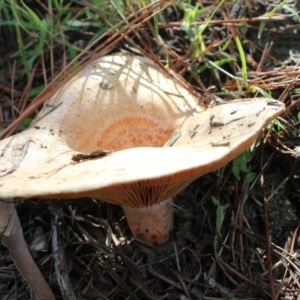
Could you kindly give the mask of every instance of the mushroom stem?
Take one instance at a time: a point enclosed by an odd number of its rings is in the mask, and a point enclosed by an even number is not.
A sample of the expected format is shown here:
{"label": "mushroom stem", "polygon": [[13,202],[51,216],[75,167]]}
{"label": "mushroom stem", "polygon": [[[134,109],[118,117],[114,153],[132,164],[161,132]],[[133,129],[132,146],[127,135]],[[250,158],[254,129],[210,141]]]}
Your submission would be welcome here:
{"label": "mushroom stem", "polygon": [[38,300],[55,300],[54,295],[46,281],[37,266],[33,259],[25,242],[22,229],[19,218],[16,211],[14,204],[12,200],[6,201],[2,200],[0,203],[0,235],[2,238],[3,243],[8,249],[11,257],[15,264],[17,268],[32,290]]}
{"label": "mushroom stem", "polygon": [[150,243],[159,245],[164,243],[168,241],[171,232],[173,228],[173,213],[172,206],[173,200],[169,199],[157,204],[146,207],[142,207],[138,208],[136,207],[122,206],[124,212],[129,226],[132,233],[134,237],[140,238]]}

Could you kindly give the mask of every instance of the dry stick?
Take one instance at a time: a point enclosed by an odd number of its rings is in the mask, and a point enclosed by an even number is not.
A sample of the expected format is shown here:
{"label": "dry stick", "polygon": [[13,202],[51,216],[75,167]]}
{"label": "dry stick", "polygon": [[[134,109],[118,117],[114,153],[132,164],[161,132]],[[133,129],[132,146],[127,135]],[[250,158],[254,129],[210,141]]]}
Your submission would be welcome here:
{"label": "dry stick", "polygon": [[[275,20],[283,20],[287,17],[283,16],[276,16],[272,17],[264,16],[260,16],[262,17],[244,18],[235,19],[219,20],[210,20],[208,23],[209,26],[217,26],[224,25],[226,26],[238,23],[262,22],[261,21],[271,22]],[[168,28],[177,27],[181,27],[182,25],[182,21],[175,21],[173,22],[169,22],[165,24],[159,24],[159,28],[163,29]],[[199,21],[191,22],[191,26],[202,25],[208,24],[207,23],[206,19],[205,21]],[[244,24],[242,25],[245,26]]]}
{"label": "dry stick", "polygon": [[52,247],[55,270],[58,284],[64,300],[77,300],[69,278],[67,265],[65,257],[64,250],[60,244],[59,239],[59,222],[60,218],[58,214],[54,212],[52,212],[54,215],[52,219]]}
{"label": "dry stick", "polygon": [[295,75],[295,76],[291,81],[285,88],[280,97],[278,100],[283,102],[289,97],[290,93],[290,92],[292,89],[293,88],[297,85],[297,81],[299,80],[299,75]]}
{"label": "dry stick", "polygon": [[22,228],[12,199],[5,201],[3,199],[0,203],[0,234],[3,244],[8,248],[11,258],[19,271],[35,295],[38,300],[55,300],[54,295],[45,279],[41,273],[31,255],[25,242]]}
{"label": "dry stick", "polygon": [[256,69],[256,72],[261,72],[263,67],[266,60],[269,56],[271,49],[273,45],[273,42],[269,43],[271,44],[268,43],[266,44],[264,49],[263,52],[261,59]]}
{"label": "dry stick", "polygon": [[[234,187],[235,193],[235,197],[237,204],[237,208],[235,220],[235,224],[238,224],[238,226],[243,227],[243,205],[248,195],[248,191],[249,185],[250,184],[246,183],[246,187],[243,191],[242,199],[239,198],[238,187],[237,181],[235,181],[235,189]],[[237,240],[239,247],[239,253],[240,253],[239,257],[239,261],[241,269],[243,269],[243,265],[244,257],[243,252],[244,254],[244,237],[242,233],[241,232],[237,232]],[[234,258],[234,254],[232,254],[233,259]]]}
{"label": "dry stick", "polygon": [[[218,257],[218,262],[222,264],[225,267],[231,272],[237,276],[242,280],[248,283],[249,283],[266,294],[266,295],[270,297],[270,294],[266,291],[259,285],[257,284],[247,277],[239,272],[229,264],[226,263],[223,259],[219,258]],[[274,298],[272,297],[271,299],[273,300]]]}
{"label": "dry stick", "polygon": [[22,93],[21,100],[21,104],[19,108],[20,112],[23,112],[26,108],[26,104],[29,100],[29,94],[32,87],[32,85],[36,75],[38,64],[37,62],[32,69],[31,72],[30,77],[27,82],[27,83]]}
{"label": "dry stick", "polygon": [[[276,293],[276,300],[279,297],[283,287],[285,283],[285,280],[291,264],[289,263],[287,263],[285,270],[284,275],[282,279],[282,282],[279,287]],[[293,235],[292,242],[289,253],[292,257],[294,253],[294,247],[296,242],[296,238],[298,237],[299,228],[300,226],[300,222],[298,222],[298,225]]]}
{"label": "dry stick", "polygon": [[278,299],[276,297],[274,281],[273,280],[273,270],[271,252],[270,232],[269,230],[268,209],[267,200],[264,183],[265,179],[264,174],[263,162],[264,150],[265,140],[262,144],[262,150],[260,163],[261,183],[261,188],[263,200],[264,221],[265,225],[265,237],[266,241],[265,244],[267,257],[268,267],[268,273],[271,296],[272,300]]}
{"label": "dry stick", "polygon": [[104,268],[108,274],[112,277],[123,290],[126,291],[131,298],[131,299],[135,300],[139,300],[138,296],[136,295],[135,294],[123,279],[114,269],[111,265],[105,262],[103,262]]}

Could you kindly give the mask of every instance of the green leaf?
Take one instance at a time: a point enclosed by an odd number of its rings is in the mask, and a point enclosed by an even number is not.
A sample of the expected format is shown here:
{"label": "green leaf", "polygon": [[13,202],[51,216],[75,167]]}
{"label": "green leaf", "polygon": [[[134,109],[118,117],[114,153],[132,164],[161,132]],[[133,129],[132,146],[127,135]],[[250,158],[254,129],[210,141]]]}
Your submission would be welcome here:
{"label": "green leaf", "polygon": [[281,131],[285,131],[288,135],[288,132],[284,125],[277,119],[276,119],[271,122],[270,123],[267,127],[267,128],[271,128],[269,127],[272,126],[272,130],[277,134],[281,133],[279,132]]}
{"label": "green leaf", "polygon": [[[218,206],[216,210],[216,234],[221,238],[222,238],[221,229],[222,225],[225,215],[225,210],[227,209],[224,209],[220,206]],[[228,208],[229,204],[228,205],[226,208]]]}
{"label": "green leaf", "polygon": [[252,86],[250,87],[252,94],[253,92],[253,94],[257,92],[261,94],[262,96],[267,98],[272,99],[271,91],[266,91],[263,89],[257,86]]}
{"label": "green leaf", "polygon": [[264,21],[262,21],[259,26],[259,29],[257,38],[260,40],[262,35],[262,31],[263,32],[266,25],[266,22]]}
{"label": "green leaf", "polygon": [[29,97],[33,97],[40,93],[45,87],[44,85],[40,85],[36,87],[35,87],[30,90]]}
{"label": "green leaf", "polygon": [[21,0],[22,5],[23,5],[31,17],[33,22],[37,27],[38,29],[39,27],[42,32],[42,28],[44,31],[48,31],[47,27],[45,25],[34,11],[29,7],[25,4],[23,0]]}
{"label": "green leaf", "polygon": [[[220,66],[221,66],[235,60],[234,58],[228,57],[229,58],[225,58],[214,62],[215,65]],[[212,69],[216,67],[209,63],[204,64],[206,65],[200,67],[195,70],[196,73],[199,74],[206,70],[207,69]]]}
{"label": "green leaf", "polygon": [[247,69],[246,56],[241,42],[238,36],[236,36],[235,39],[235,43],[236,43],[239,54],[241,60],[242,70],[242,76],[244,81],[246,85],[248,85],[247,76]]}
{"label": "green leaf", "polygon": [[291,90],[290,93],[291,94],[300,94],[300,88],[295,88]]}
{"label": "green leaf", "polygon": [[300,17],[298,12],[293,9],[289,6],[287,5],[283,5],[282,8],[287,11],[289,11],[292,15],[293,13],[294,18],[296,18],[299,24],[300,22]]}
{"label": "green leaf", "polygon": [[254,172],[249,172],[246,176],[245,181],[249,183],[251,182],[256,178],[257,174]]}
{"label": "green leaf", "polygon": [[240,180],[240,172],[249,172],[249,170],[247,166],[247,164],[250,159],[248,151],[246,151],[233,160],[232,170],[237,180]]}
{"label": "green leaf", "polygon": [[213,195],[211,199],[214,205],[217,206],[216,211],[216,229],[215,227],[216,234],[217,236],[222,237],[221,231],[221,227],[225,216],[225,212],[226,210],[230,205],[231,204],[227,204],[221,205],[218,199],[216,199]]}
{"label": "green leaf", "polygon": [[215,206],[219,206],[220,204],[218,200],[213,196],[212,197],[212,202]]}
{"label": "green leaf", "polygon": [[31,118],[26,118],[19,124],[18,129],[19,130],[21,130],[29,126],[31,123],[33,119]]}

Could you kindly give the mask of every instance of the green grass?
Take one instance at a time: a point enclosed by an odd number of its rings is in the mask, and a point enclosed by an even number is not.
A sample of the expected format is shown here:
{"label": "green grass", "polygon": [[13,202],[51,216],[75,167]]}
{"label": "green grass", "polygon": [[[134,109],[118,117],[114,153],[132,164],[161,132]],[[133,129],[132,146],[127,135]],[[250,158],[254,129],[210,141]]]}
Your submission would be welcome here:
{"label": "green grass", "polygon": [[[11,68],[12,62],[20,69],[21,75],[30,80],[32,70],[36,64],[48,63],[44,72],[48,73],[47,81],[50,81],[55,74],[54,68],[60,67],[56,62],[59,58],[61,70],[68,62],[75,59],[77,55],[83,51],[86,46],[92,43],[95,39],[108,30],[113,25],[120,21],[119,17],[115,12],[109,1],[90,1],[88,6],[80,6],[71,1],[67,2],[58,0],[47,0],[43,5],[39,5],[34,1],[22,1],[17,4],[12,0],[7,1],[0,0],[0,9],[3,19],[1,23],[1,29],[6,31],[8,36],[12,40],[7,51],[10,55],[9,64],[1,71],[0,75],[6,74]],[[36,88],[30,93],[33,96],[40,91],[42,87]],[[61,57],[57,58],[57,53],[61,53]],[[97,6],[92,3],[98,3]],[[50,68],[51,72],[47,72]]]}
{"label": "green grass", "polygon": [[[77,2],[73,1],[49,0],[44,2],[26,1],[0,0],[0,8],[2,19],[0,29],[5,32],[5,36],[12,38],[5,53],[9,57],[0,72],[0,76],[7,76],[14,65],[18,72],[18,81],[27,81],[31,79],[33,69],[37,66],[38,72],[43,72],[43,77],[33,83],[29,96],[35,97],[51,79],[71,61],[76,64],[75,59],[86,47],[94,42],[103,34],[122,20],[126,21],[115,29],[120,31],[128,22],[127,17],[134,11],[151,3],[150,1],[141,1],[137,3],[133,1],[110,0],[102,1],[87,1]],[[229,11],[234,2],[220,1],[217,7],[209,5],[205,6],[191,4],[191,0],[167,4],[183,13],[182,28],[189,40],[190,44],[189,49],[192,54],[186,61],[197,75],[201,75],[216,66],[222,68],[234,63],[238,65],[241,61],[242,79],[247,90],[247,67],[245,57],[244,42],[236,31],[235,36],[229,36],[215,45],[211,44],[210,35],[211,22],[219,10],[226,7]],[[165,15],[157,8],[157,14],[148,22],[146,26],[153,26],[153,34],[152,41],[163,48],[167,48],[163,41],[161,26],[169,23],[165,19]],[[171,60],[167,59],[166,64],[172,67]],[[237,58],[232,52],[238,52],[239,62]],[[198,20],[205,20],[199,25]]]}

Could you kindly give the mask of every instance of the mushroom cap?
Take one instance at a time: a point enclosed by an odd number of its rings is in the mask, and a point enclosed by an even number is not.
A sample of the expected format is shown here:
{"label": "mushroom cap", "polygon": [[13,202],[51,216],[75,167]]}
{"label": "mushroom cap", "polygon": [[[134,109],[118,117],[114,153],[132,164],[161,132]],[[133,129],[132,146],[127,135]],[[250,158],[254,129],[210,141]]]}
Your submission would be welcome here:
{"label": "mushroom cap", "polygon": [[222,103],[211,108],[204,108],[192,94],[168,76],[147,58],[124,55],[114,55],[101,58],[93,62],[75,76],[51,98],[47,101],[30,128],[23,132],[0,141],[0,198],[23,197],[58,198],[70,199],[86,196],[125,206],[142,207],[156,204],[173,196],[199,176],[222,167],[248,148],[259,136],[262,128],[284,111],[285,107],[281,102],[264,98],[246,99]]}

